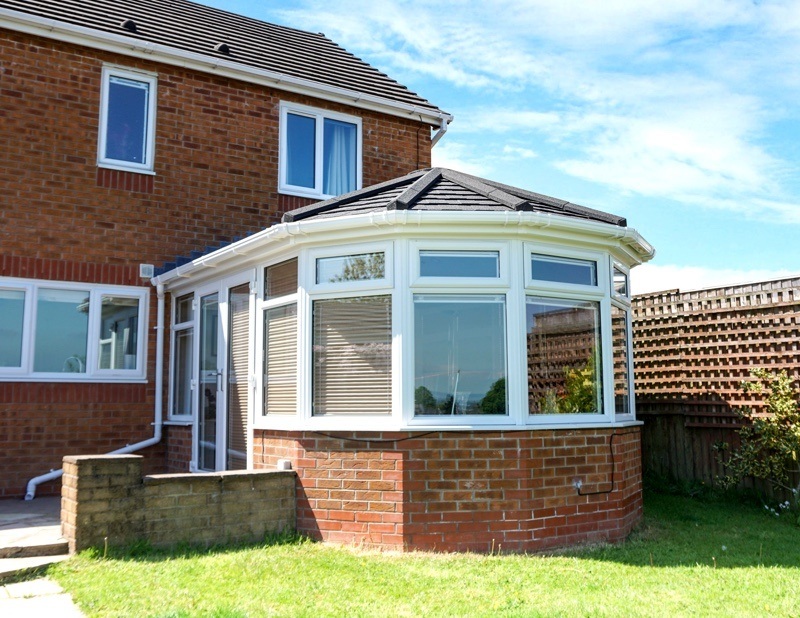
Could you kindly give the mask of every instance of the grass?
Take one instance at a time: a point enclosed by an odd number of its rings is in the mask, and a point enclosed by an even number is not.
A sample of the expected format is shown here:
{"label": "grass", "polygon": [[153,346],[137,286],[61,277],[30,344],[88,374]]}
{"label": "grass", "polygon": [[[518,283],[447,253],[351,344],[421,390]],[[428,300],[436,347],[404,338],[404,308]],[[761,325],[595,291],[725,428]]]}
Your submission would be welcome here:
{"label": "grass", "polygon": [[588,548],[554,556],[374,553],[318,544],[298,539],[278,539],[258,547],[160,552],[140,547],[102,557],[102,552],[85,552],[68,561],[51,567],[48,574],[71,593],[87,616],[231,617],[268,616],[619,616],[755,615],[800,616],[800,528],[785,519],[767,515],[763,508],[736,502],[650,494],[645,499],[645,521],[625,544]]}

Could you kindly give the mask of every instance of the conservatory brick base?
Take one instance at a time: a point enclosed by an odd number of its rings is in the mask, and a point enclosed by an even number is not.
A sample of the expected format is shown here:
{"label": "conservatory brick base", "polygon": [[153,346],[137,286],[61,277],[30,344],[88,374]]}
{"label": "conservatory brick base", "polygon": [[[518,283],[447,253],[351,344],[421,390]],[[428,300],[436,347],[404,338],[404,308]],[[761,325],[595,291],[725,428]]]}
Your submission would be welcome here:
{"label": "conservatory brick base", "polygon": [[255,430],[255,469],[275,466],[280,459],[289,459],[297,473],[297,530],[320,540],[400,550],[471,551],[537,551],[583,543],[625,539],[642,515],[640,428],[629,427],[612,429],[432,432],[342,432],[328,433]]}

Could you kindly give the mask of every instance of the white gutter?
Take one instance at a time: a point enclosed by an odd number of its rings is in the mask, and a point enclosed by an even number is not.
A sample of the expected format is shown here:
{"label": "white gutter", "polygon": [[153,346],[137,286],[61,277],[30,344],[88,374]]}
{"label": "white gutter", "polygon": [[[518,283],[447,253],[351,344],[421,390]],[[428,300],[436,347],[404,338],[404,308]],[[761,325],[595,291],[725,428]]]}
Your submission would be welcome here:
{"label": "white gutter", "polygon": [[[157,284],[157,313],[156,338],[155,396],[154,413],[154,434],[152,438],[114,450],[106,454],[128,454],[158,444],[162,438],[163,402],[163,369],[164,335],[165,291],[163,284]],[[34,500],[37,486],[43,483],[58,479],[63,475],[63,468],[38,476],[30,480],[27,485],[25,501]]]}
{"label": "white gutter", "polygon": [[242,256],[267,247],[280,239],[315,236],[318,241],[325,240],[321,235],[325,233],[354,233],[360,228],[400,226],[447,226],[449,234],[456,228],[479,228],[483,230],[490,226],[544,229],[590,235],[617,241],[630,248],[639,264],[652,259],[655,253],[653,247],[633,228],[622,228],[612,224],[578,219],[558,214],[523,211],[504,213],[482,211],[466,213],[460,210],[454,218],[453,212],[435,211],[384,210],[380,212],[324,219],[313,219],[287,223],[280,223],[239,241],[196,259],[152,279],[153,284],[167,285],[176,280],[191,278],[209,268],[219,267],[227,263],[236,263]]}
{"label": "white gutter", "polygon": [[199,53],[181,50],[164,44],[147,42],[129,36],[119,35],[8,9],[0,7],[0,26],[17,31],[103,50],[213,74],[331,101],[405,118],[412,117],[433,126],[445,125],[453,120],[453,116],[444,112],[339,87],[323,84],[310,80],[245,65],[221,58],[216,58]]}
{"label": "white gutter", "polygon": [[436,133],[433,137],[431,141],[431,148],[435,147],[439,140],[443,137],[447,130],[449,122],[452,121],[452,115],[449,119],[441,118],[441,122],[440,127]]}

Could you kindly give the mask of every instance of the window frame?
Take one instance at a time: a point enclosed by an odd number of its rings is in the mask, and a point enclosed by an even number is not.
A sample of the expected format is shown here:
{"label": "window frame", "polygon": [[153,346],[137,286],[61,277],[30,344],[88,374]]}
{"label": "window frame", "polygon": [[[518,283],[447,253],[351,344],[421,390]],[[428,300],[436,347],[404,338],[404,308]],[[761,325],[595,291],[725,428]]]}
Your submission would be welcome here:
{"label": "window frame", "polygon": [[[324,119],[334,120],[355,125],[356,129],[356,146],[355,159],[356,171],[355,186],[352,190],[362,189],[362,161],[363,157],[362,142],[362,119],[358,117],[304,105],[282,101],[279,107],[279,168],[278,191],[283,194],[319,199],[326,199],[334,196],[323,192],[323,176],[322,154],[324,147]],[[315,133],[314,166],[315,172],[313,188],[288,184],[288,131],[287,122],[289,113],[315,119]]]}
{"label": "window frame", "polygon": [[[171,296],[171,325],[169,381],[169,404],[167,417],[170,421],[183,422],[190,422],[194,417],[194,401],[197,384],[194,373],[197,299],[194,291],[174,293]],[[175,413],[174,409],[175,403],[175,393],[176,365],[178,361],[176,344],[178,332],[192,330],[191,355],[189,370],[190,388],[190,412],[186,414]],[[187,297],[191,297],[192,314],[191,319],[177,323],[178,301]]]}
{"label": "window frame", "polygon": [[[21,368],[0,368],[0,382],[81,382],[88,383],[111,382],[146,382],[147,371],[149,288],[100,284],[9,278],[0,278],[0,288],[25,291],[25,304],[23,324],[23,350]],[[43,289],[87,292],[89,299],[89,310],[87,318],[86,371],[82,373],[56,372],[37,372],[32,369],[35,361],[33,352],[36,342],[36,319],[39,293]],[[134,369],[99,369],[99,352],[103,296],[129,298],[138,300],[136,356],[138,366]]]}
{"label": "window frame", "polygon": [[[107,64],[102,66],[98,135],[97,166],[102,168],[146,174],[154,174],[157,91],[157,74],[150,72],[137,70]],[[148,92],[148,105],[146,121],[145,157],[143,163],[138,163],[105,157],[108,135],[109,88],[112,76],[147,83],[149,87]]]}

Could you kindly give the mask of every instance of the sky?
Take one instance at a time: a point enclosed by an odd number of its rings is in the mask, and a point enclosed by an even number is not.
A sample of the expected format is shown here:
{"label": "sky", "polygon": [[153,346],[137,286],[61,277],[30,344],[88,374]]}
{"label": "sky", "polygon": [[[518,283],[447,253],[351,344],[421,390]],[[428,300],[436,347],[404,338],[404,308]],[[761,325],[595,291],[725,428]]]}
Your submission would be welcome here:
{"label": "sky", "polygon": [[494,1],[298,0],[266,2],[247,0],[200,0],[205,4],[267,21],[323,34],[456,117],[433,151],[433,163],[621,215],[656,249],[656,258],[631,273],[634,294],[676,288],[682,291],[800,275],[800,1],[736,0],[542,0]]}

